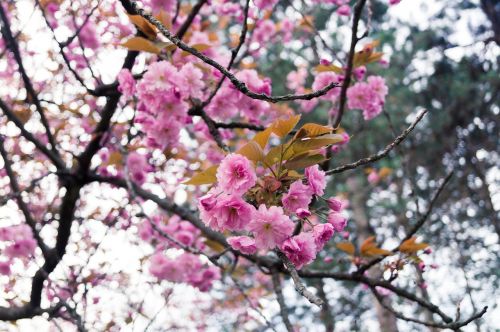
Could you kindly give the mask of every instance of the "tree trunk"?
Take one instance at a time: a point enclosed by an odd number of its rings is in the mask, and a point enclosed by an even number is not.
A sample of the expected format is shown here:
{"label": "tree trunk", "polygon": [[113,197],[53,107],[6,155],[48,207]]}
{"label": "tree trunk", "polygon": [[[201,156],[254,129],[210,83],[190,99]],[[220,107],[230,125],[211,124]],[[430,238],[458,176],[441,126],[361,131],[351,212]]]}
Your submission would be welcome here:
{"label": "tree trunk", "polygon": [[[373,234],[371,229],[366,211],[366,205],[365,207],[366,198],[363,189],[364,189],[358,177],[352,177],[347,183],[353,193],[350,199],[351,206],[353,211],[353,221],[355,221],[358,238],[358,246],[367,238]],[[397,319],[391,312],[387,310],[379,303],[377,299],[373,296],[372,298],[376,311],[377,317],[380,327],[380,332],[398,332]],[[380,278],[383,272],[378,264],[367,271],[369,277],[374,278]],[[390,306],[391,301],[389,297],[385,297],[384,300],[386,305]]]}

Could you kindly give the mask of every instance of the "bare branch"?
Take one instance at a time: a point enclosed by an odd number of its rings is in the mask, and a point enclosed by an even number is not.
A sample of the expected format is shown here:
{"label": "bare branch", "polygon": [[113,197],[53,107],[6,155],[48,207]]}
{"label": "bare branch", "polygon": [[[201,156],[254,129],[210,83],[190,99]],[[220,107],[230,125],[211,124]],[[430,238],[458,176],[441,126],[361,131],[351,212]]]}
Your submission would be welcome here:
{"label": "bare branch", "polygon": [[192,9],[188,16],[179,29],[176,34],[176,38],[182,39],[188,30],[192,23],[194,19],[197,15],[201,9],[204,4],[209,0],[199,0],[196,4]]}
{"label": "bare branch", "polygon": [[11,51],[18,65],[18,68],[25,86],[28,95],[32,102],[35,106],[40,116],[41,122],[45,129],[47,137],[52,149],[57,156],[56,143],[54,138],[50,130],[49,124],[47,120],[43,109],[38,98],[38,95],[35,91],[31,81],[24,67],[21,55],[16,39],[13,37],[9,21],[2,6],[0,6],[0,17],[3,25],[2,32],[3,35],[8,47]]}
{"label": "bare branch", "polygon": [[65,169],[65,165],[60,156],[55,153],[44,145],[32,134],[27,130],[25,128],[23,123],[7,105],[1,98],[0,100],[0,108],[9,120],[13,122],[18,128],[21,132],[22,136],[34,144],[38,150],[39,150],[59,169]]}
{"label": "bare branch", "polygon": [[406,235],[404,239],[400,242],[403,242],[411,238],[424,224],[430,215],[441,193],[454,174],[454,170],[451,170],[444,179],[441,184],[435,192],[433,196],[425,213],[420,218]]}
{"label": "bare branch", "polygon": [[256,131],[261,131],[265,130],[265,127],[248,123],[244,123],[236,122],[226,123],[216,122],[215,125],[217,128],[234,129],[248,129]]}
{"label": "bare branch", "polygon": [[[398,246],[391,250],[392,252],[396,253],[404,242],[412,237],[423,225],[430,215],[433,209],[435,204],[439,197],[442,191],[453,175],[454,171],[450,171],[436,191],[433,196],[425,213],[420,217],[412,228],[400,242]],[[382,261],[386,257],[382,257],[375,259],[364,265],[360,266],[361,267],[355,272],[359,274],[363,273],[373,266]]]}
{"label": "bare branch", "polygon": [[410,126],[404,131],[392,142],[385,147],[384,150],[380,151],[377,153],[368,157],[361,159],[353,163],[348,164],[329,170],[326,172],[328,175],[333,174],[344,172],[344,171],[354,169],[360,166],[368,164],[379,160],[383,158],[388,155],[390,151],[402,142],[416,126],[421,120],[428,111],[424,110],[420,112]]}
{"label": "bare branch", "polygon": [[355,53],[355,49],[358,41],[362,39],[357,36],[359,22],[361,17],[362,10],[367,0],[357,0],[354,9],[350,47],[348,58],[346,71],[344,76],[344,80],[341,87],[338,111],[335,118],[333,122],[333,126],[334,128],[338,127],[342,119],[347,99],[347,90],[351,82],[351,78],[353,69],[353,62]]}
{"label": "bare branch", "polygon": [[452,323],[446,324],[442,324],[434,322],[429,322],[421,320],[406,316],[399,312],[395,310],[386,304],[381,295],[376,289],[375,287],[370,287],[370,289],[378,301],[385,309],[389,311],[393,314],[398,318],[406,321],[415,323],[430,327],[434,327],[442,329],[448,329],[457,330],[475,320],[483,316],[489,307],[485,306],[480,312],[475,313],[468,319],[462,322],[458,321]]}

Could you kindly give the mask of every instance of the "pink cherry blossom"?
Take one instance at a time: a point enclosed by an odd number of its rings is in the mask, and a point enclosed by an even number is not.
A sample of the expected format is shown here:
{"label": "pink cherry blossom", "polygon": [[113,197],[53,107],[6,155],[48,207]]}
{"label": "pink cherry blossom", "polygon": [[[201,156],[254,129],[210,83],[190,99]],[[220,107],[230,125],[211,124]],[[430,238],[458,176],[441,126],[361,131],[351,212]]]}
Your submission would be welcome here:
{"label": "pink cherry blossom", "polygon": [[327,203],[330,209],[335,212],[339,212],[341,211],[343,207],[342,205],[342,201],[334,197],[332,197],[327,200]]}
{"label": "pink cherry blossom", "polygon": [[203,96],[203,91],[202,91],[205,86],[203,79],[203,74],[201,70],[193,65],[193,63],[189,62],[182,67],[179,73],[181,80],[178,85],[181,92],[185,97],[188,97],[201,99]]}
{"label": "pink cherry blossom", "polygon": [[118,84],[119,82],[118,90],[123,94],[125,98],[131,98],[135,93],[136,88],[135,87],[135,81],[132,75],[128,69],[122,69],[117,76]]}
{"label": "pink cherry blossom", "polygon": [[334,233],[334,228],[331,224],[327,223],[325,224],[319,224],[315,226],[314,225],[313,232],[314,239],[316,246],[316,248],[318,252],[322,250],[325,244],[330,240]]}
{"label": "pink cherry blossom", "polygon": [[285,215],[281,207],[273,206],[267,208],[263,203],[255,213],[251,222],[248,226],[248,230],[252,232],[255,238],[257,248],[262,249],[271,249],[282,243],[293,234],[294,224],[289,217]]}
{"label": "pink cherry blossom", "polygon": [[[339,83],[340,79],[339,75],[329,71],[325,71],[327,72],[322,72],[316,75],[314,81],[312,85],[312,89],[316,91],[316,90],[320,90],[326,87],[332,83]],[[335,100],[339,96],[340,92],[340,88],[334,88],[330,90],[329,89],[328,93],[321,97],[321,99],[328,100]]]}
{"label": "pink cherry blossom", "polygon": [[275,5],[278,1],[279,0],[257,0],[254,2],[256,6],[260,9],[264,9],[269,8]]}
{"label": "pink cherry blossom", "polygon": [[316,249],[315,240],[311,232],[304,233],[304,232],[288,239],[282,244],[280,248],[290,261],[294,264],[297,269],[301,269],[305,265],[311,263],[315,259],[316,255]]}
{"label": "pink cherry blossom", "polygon": [[11,268],[10,270],[11,262],[9,261],[0,261],[0,275],[5,275],[7,276],[11,274]]}
{"label": "pink cherry blossom", "polygon": [[295,212],[298,217],[303,219],[304,218],[310,217],[312,215],[310,211],[306,209],[298,208]]}
{"label": "pink cherry blossom", "polygon": [[290,72],[287,76],[287,87],[292,90],[296,90],[302,87],[304,87],[308,72],[307,72],[306,68],[302,67],[300,67],[295,71]]}
{"label": "pink cherry blossom", "polygon": [[305,170],[305,176],[308,182],[308,184],[312,192],[316,195],[321,196],[324,194],[324,190],[326,186],[326,179],[325,172],[321,170],[320,170],[318,165],[314,165],[314,166],[307,167]]}
{"label": "pink cherry blossom", "polygon": [[308,205],[310,204],[312,198],[312,194],[311,190],[309,186],[305,185],[299,180],[294,182],[290,185],[289,192],[283,195],[282,202],[283,206],[287,211],[294,212],[299,209],[308,209]]}
{"label": "pink cherry blossom", "polygon": [[221,195],[218,200],[216,207],[214,208],[215,212],[214,216],[215,216],[217,226],[216,228],[220,230],[231,230],[235,231],[244,229],[250,221],[255,212],[255,208],[239,197],[230,195]]}
{"label": "pink cherry blossom", "polygon": [[340,232],[346,227],[347,223],[347,218],[346,218],[341,214],[337,212],[330,212],[328,215],[328,223],[330,223],[333,227],[335,231]]}
{"label": "pink cherry blossom", "polygon": [[380,179],[380,177],[377,171],[376,170],[372,170],[369,174],[367,178],[368,182],[372,184],[376,184]]}
{"label": "pink cherry blossom", "polygon": [[385,102],[385,97],[387,94],[388,90],[384,79],[378,76],[371,76],[367,78],[367,82],[359,82],[347,89],[347,95],[348,101],[347,106],[351,109],[362,109],[365,120],[370,120],[382,112],[382,108]]}
{"label": "pink cherry blossom", "polygon": [[145,156],[139,153],[134,151],[129,154],[127,158],[127,166],[128,170],[131,175],[131,180],[135,182],[140,185],[144,183],[146,179],[146,173],[149,168],[147,161]]}
{"label": "pink cherry blossom", "polygon": [[338,15],[343,16],[349,16],[351,13],[351,9],[349,5],[345,4],[339,7],[336,12],[337,12]]}
{"label": "pink cherry blossom", "polygon": [[254,239],[247,236],[233,236],[235,237],[230,237],[226,240],[231,246],[234,249],[239,251],[244,254],[254,254],[257,250],[256,244]]}
{"label": "pink cherry blossom", "polygon": [[36,246],[36,241],[32,238],[27,238],[23,239],[19,239],[10,245],[5,248],[4,252],[6,256],[10,258],[21,257],[26,257],[31,255],[34,253]]}
{"label": "pink cherry blossom", "polygon": [[167,12],[171,12],[174,10],[175,6],[175,1],[173,0],[150,0],[150,4],[153,10],[153,12],[158,12],[162,11]]}
{"label": "pink cherry blossom", "polygon": [[225,157],[218,168],[216,176],[218,181],[219,186],[225,193],[242,194],[255,185],[256,181],[256,175],[252,163],[245,157],[238,154],[230,154]]}

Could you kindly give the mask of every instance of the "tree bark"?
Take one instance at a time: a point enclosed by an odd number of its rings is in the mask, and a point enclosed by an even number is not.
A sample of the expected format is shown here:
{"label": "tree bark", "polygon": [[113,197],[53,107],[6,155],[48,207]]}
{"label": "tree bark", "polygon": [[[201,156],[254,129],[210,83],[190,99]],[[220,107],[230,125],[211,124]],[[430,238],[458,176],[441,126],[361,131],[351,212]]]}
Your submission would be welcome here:
{"label": "tree bark", "polygon": [[[353,220],[356,226],[358,237],[358,246],[367,238],[373,234],[370,226],[365,204],[366,200],[364,189],[359,178],[355,177],[351,177],[347,183],[351,190],[352,194],[350,201],[353,213]],[[372,300],[374,304],[381,332],[398,332],[397,319],[391,312],[386,310],[373,295]],[[369,277],[374,278],[380,278],[383,272],[379,266],[376,265],[367,271]],[[384,300],[386,305],[391,305],[391,299],[385,296]]]}

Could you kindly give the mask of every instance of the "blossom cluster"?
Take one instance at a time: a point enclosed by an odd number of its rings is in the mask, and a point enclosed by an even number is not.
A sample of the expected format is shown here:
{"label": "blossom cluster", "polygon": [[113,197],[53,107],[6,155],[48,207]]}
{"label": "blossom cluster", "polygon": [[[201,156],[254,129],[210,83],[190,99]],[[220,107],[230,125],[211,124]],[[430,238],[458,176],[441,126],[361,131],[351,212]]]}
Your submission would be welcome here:
{"label": "blossom cluster", "polygon": [[[160,61],[149,64],[147,72],[137,84],[132,74],[127,70],[123,70],[118,74],[119,90],[127,99],[136,95],[138,100],[137,114],[134,122],[141,126],[147,138],[147,146],[155,148],[164,149],[178,147],[180,130],[186,125],[191,123],[191,119],[188,115],[191,100],[201,100],[206,97],[205,80],[215,81],[219,79],[215,73],[204,73],[201,66],[188,62],[178,68],[169,61]],[[204,110],[214,119],[223,119],[239,117],[251,122],[255,122],[269,115],[269,102],[253,99],[245,95],[235,88],[233,84],[226,80],[222,85],[215,96]],[[255,70],[245,69],[238,72],[235,76],[247,86],[253,92],[271,95],[271,81],[267,78],[261,78]]]}
{"label": "blossom cluster", "polygon": [[[227,239],[232,248],[248,255],[254,254],[259,251],[280,249],[298,269],[313,261],[317,254],[332,237],[334,233],[342,231],[346,225],[347,219],[341,214],[342,202],[334,198],[326,199],[322,197],[326,186],[326,174],[316,165],[305,168],[304,176],[292,181],[274,179],[270,177],[258,178],[253,163],[243,155],[229,154],[221,162],[216,172],[217,183],[208,193],[200,198],[198,205],[202,221],[210,228],[220,231],[230,231],[236,233]],[[315,197],[327,203],[328,212],[315,211],[318,216],[326,215],[325,222],[315,222],[309,207]],[[264,201],[256,199],[255,194],[264,191],[268,194]]]}
{"label": "blossom cluster", "polygon": [[36,243],[31,230],[28,225],[22,224],[0,228],[0,242],[5,247],[0,251],[7,257],[7,261],[0,261],[0,274],[9,275],[10,273],[10,267],[14,260],[15,259],[21,259],[29,257],[33,254],[36,248]]}
{"label": "blossom cluster", "polygon": [[[365,66],[360,66],[353,69],[353,77],[358,81],[347,89],[347,107],[352,110],[362,110],[364,119],[371,120],[382,112],[388,90],[384,79],[380,76],[368,76],[363,82],[367,71]],[[302,112],[311,112],[320,100],[331,103],[333,106],[331,113],[336,114],[339,100],[340,92],[340,88],[335,88],[319,98],[308,101],[301,101]],[[332,71],[324,71],[316,74],[311,88],[316,91],[324,88],[332,83],[342,84],[345,75],[336,73]],[[298,93],[302,93],[306,90],[303,87],[307,77],[307,72],[304,68],[300,68],[296,71],[290,72],[287,77],[287,86]],[[323,60],[321,64],[326,66],[331,65],[329,61]]]}
{"label": "blossom cluster", "polygon": [[220,279],[220,272],[218,267],[212,266],[207,266],[202,263],[197,255],[186,252],[174,258],[170,258],[159,252],[157,252],[150,258],[150,273],[159,279],[177,283],[183,282],[197,288],[202,291],[208,291],[212,286],[214,280]]}
{"label": "blossom cluster", "polygon": [[[178,283],[185,283],[197,288],[202,291],[208,291],[212,286],[214,281],[220,279],[220,272],[218,267],[208,265],[201,260],[199,256],[185,251],[181,255],[167,250],[174,249],[181,250],[187,248],[192,248],[196,250],[204,250],[206,246],[199,230],[190,223],[175,215],[171,217],[164,223],[165,219],[162,215],[157,215],[148,220],[143,222],[139,227],[138,233],[141,239],[149,242],[154,245],[155,251],[149,260],[149,272],[158,279]],[[173,241],[165,238],[161,234],[167,234],[173,238]],[[155,225],[156,232],[152,225]]]}
{"label": "blossom cluster", "polygon": [[347,106],[351,109],[359,109],[363,111],[363,116],[365,120],[370,120],[372,119],[382,112],[383,107],[388,90],[388,89],[383,78],[379,76],[369,76],[365,82],[359,82],[348,88],[347,93]]}

